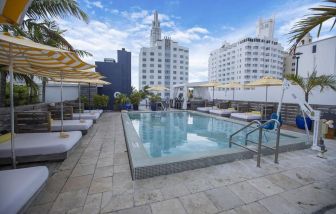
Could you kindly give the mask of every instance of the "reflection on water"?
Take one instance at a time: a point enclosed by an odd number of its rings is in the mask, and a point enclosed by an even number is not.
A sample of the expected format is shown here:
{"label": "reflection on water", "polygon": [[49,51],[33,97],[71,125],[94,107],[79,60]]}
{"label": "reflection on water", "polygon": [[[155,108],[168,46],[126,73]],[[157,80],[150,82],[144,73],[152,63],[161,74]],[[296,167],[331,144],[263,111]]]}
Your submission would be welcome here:
{"label": "reflection on water", "polygon": [[[230,134],[242,127],[241,125],[211,117],[188,112],[154,112],[152,113],[130,113],[129,115],[133,125],[143,143],[148,154],[152,157],[158,157],[180,155],[195,153],[200,153],[213,150],[228,148],[228,142]],[[244,131],[234,138],[236,142],[243,142],[245,137]],[[266,135],[268,142],[275,142],[275,133],[267,133]],[[254,133],[248,138],[256,141],[257,137],[257,133]],[[281,136],[281,138],[289,138],[291,137]],[[264,140],[266,144],[266,138],[264,137]]]}

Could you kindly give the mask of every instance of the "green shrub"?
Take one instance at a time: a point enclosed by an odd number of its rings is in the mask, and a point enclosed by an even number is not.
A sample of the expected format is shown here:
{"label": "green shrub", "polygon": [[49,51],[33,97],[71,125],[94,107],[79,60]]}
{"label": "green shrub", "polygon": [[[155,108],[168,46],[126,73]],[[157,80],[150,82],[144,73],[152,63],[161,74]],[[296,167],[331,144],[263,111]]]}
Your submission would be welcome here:
{"label": "green shrub", "polygon": [[108,96],[104,95],[97,95],[99,94],[93,96],[93,102],[95,107],[98,108],[106,108],[108,106],[109,98]]}
{"label": "green shrub", "polygon": [[141,92],[135,90],[135,92],[134,90],[130,96],[130,102],[134,105],[139,105],[139,104],[143,98],[142,99],[143,95]]}
{"label": "green shrub", "polygon": [[[39,102],[39,98],[37,92],[31,91],[34,93],[30,95],[29,92],[30,90],[28,89],[30,88],[25,85],[14,85],[13,90],[14,100],[14,104],[15,106],[32,104],[37,103]],[[5,102],[6,106],[9,106],[10,104],[10,90],[9,83],[6,84],[6,89]]]}

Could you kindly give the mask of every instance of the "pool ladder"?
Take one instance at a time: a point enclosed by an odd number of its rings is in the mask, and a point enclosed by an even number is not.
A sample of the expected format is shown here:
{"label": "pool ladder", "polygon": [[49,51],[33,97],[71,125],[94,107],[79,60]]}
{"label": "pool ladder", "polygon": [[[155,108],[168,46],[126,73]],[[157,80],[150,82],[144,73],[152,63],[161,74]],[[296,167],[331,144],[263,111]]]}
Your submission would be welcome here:
{"label": "pool ladder", "polygon": [[[261,153],[261,147],[264,147],[273,150],[275,154],[275,158],[274,163],[278,163],[279,144],[280,134],[280,124],[278,120],[274,119],[271,119],[263,123],[257,120],[255,120],[246,125],[237,131],[230,135],[229,140],[229,147],[231,148],[233,144],[241,147],[253,152],[257,154],[257,167],[260,167]],[[262,144],[262,137],[263,135],[264,127],[272,122],[276,124],[274,127],[275,127],[276,133],[276,143],[275,147],[273,147],[267,146]],[[239,133],[245,130],[249,127],[256,124],[257,124],[257,126],[253,128],[253,129],[246,133],[244,145],[237,143],[238,142],[233,142],[233,137]],[[258,142],[254,142],[254,141],[248,139],[248,136],[254,132],[258,130]],[[247,147],[248,142],[255,144],[257,144],[257,150]]]}

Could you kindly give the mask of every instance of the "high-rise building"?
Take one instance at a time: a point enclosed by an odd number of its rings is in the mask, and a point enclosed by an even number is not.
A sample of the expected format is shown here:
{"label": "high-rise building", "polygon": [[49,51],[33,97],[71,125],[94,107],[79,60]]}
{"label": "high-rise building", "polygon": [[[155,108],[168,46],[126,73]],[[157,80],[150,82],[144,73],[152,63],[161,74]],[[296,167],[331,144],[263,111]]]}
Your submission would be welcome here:
{"label": "high-rise building", "polygon": [[131,53],[122,48],[122,50],[117,50],[117,61],[111,58],[105,58],[103,62],[95,61],[96,66],[96,71],[103,75],[105,80],[111,83],[110,85],[105,85],[102,87],[98,88],[98,94],[103,94],[109,96],[109,101],[108,108],[113,110],[114,96],[116,92],[123,93],[128,95],[132,92],[131,83]]}
{"label": "high-rise building", "polygon": [[[188,48],[180,46],[178,43],[172,40],[168,37],[164,37],[164,39],[161,39],[161,34],[160,23],[158,19],[158,14],[155,10],[154,16],[154,20],[152,24],[150,39],[150,47],[145,47],[141,48],[139,56],[139,89],[141,89],[145,86],[162,85],[170,89],[173,85],[188,82],[189,60],[189,52]],[[171,96],[169,92],[159,93],[162,98]]]}
{"label": "high-rise building", "polygon": [[264,20],[260,19],[257,25],[257,37],[247,37],[231,44],[226,42],[218,49],[211,52],[208,62],[208,77],[211,82],[215,80],[223,83],[227,83],[233,81],[245,84],[253,81],[265,76],[271,76],[279,79],[283,77],[283,48],[273,36],[274,30],[274,19]]}

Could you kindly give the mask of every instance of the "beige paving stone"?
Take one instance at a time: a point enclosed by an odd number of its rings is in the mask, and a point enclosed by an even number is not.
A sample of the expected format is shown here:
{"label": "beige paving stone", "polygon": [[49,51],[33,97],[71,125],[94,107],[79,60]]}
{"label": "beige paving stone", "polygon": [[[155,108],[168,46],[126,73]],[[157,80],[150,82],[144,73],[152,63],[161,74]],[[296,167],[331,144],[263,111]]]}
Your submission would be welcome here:
{"label": "beige paving stone", "polygon": [[90,175],[94,173],[95,165],[95,164],[84,165],[82,164],[77,164],[72,173],[71,176],[72,177],[87,175]]}
{"label": "beige paving stone", "polygon": [[218,210],[215,206],[203,192],[201,193],[196,193],[194,194],[181,197],[180,199],[187,213],[200,214],[209,214],[216,213],[219,211]]}
{"label": "beige paving stone", "polygon": [[135,206],[139,206],[142,205],[159,201],[163,200],[163,196],[160,190],[139,190],[134,192],[134,200]]}
{"label": "beige paving stone", "polygon": [[85,214],[98,214],[100,211],[101,202],[102,198],[102,193],[98,193],[96,194],[92,194],[87,196],[86,200],[82,213]]}
{"label": "beige paving stone", "polygon": [[118,173],[121,172],[130,172],[130,168],[129,164],[123,164],[121,165],[115,165],[114,168],[114,172]]}
{"label": "beige paving stone", "polygon": [[239,183],[230,185],[227,187],[233,192],[241,199],[246,203],[248,203],[256,201],[265,197],[265,195],[259,191],[253,186],[247,182],[245,182],[247,181]]}
{"label": "beige paving stone", "polygon": [[149,205],[145,205],[143,206],[139,206],[125,209],[113,212],[111,213],[114,214],[152,214],[151,209]]}
{"label": "beige paving stone", "polygon": [[114,161],[115,165],[120,165],[127,164],[129,163],[127,154],[126,152],[123,152],[119,153],[115,153],[114,156]]}
{"label": "beige paving stone", "polygon": [[220,188],[209,190],[204,193],[207,195],[207,196],[213,203],[217,208],[219,210],[229,210],[244,204],[243,201],[230,190],[226,187],[220,187]]}
{"label": "beige paving stone", "polygon": [[101,178],[95,178],[93,179],[90,187],[89,194],[93,194],[96,193],[112,191],[112,177],[103,177]]}
{"label": "beige paving stone", "polygon": [[169,199],[182,196],[189,194],[191,193],[189,191],[184,184],[175,184],[177,185],[173,185],[162,188],[161,191],[165,199]]}
{"label": "beige paving stone", "polygon": [[113,157],[105,157],[107,158],[102,158],[98,159],[97,166],[98,167],[113,166],[114,163],[113,162],[114,158],[113,160]]}
{"label": "beige paving stone", "polygon": [[259,177],[261,178],[251,179],[253,180],[248,180],[248,182],[261,192],[267,196],[269,196],[283,192],[284,190],[264,177]]}
{"label": "beige paving stone", "polygon": [[47,203],[39,205],[29,207],[26,213],[29,214],[43,214],[48,213],[51,208],[53,204],[54,203]]}
{"label": "beige paving stone", "polygon": [[254,202],[247,205],[244,205],[234,209],[236,213],[243,214],[271,214],[266,208],[257,202]]}
{"label": "beige paving stone", "polygon": [[208,180],[204,179],[196,179],[184,183],[188,190],[192,193],[194,193],[206,190],[213,188],[213,187]]}
{"label": "beige paving stone", "polygon": [[133,195],[131,194],[126,193],[126,194],[113,195],[113,193],[111,192],[104,192],[102,197],[101,212],[108,212],[120,210],[128,208],[133,207]]}
{"label": "beige paving stone", "polygon": [[186,212],[183,207],[181,203],[178,199],[172,199],[168,200],[151,204],[152,213],[155,214],[186,214]]}
{"label": "beige paving stone", "polygon": [[80,190],[68,192],[64,192],[59,194],[51,209],[51,213],[54,213],[65,212],[71,209],[80,207],[84,206],[85,200],[87,195],[88,189],[82,189]]}
{"label": "beige paving stone", "polygon": [[279,174],[274,174],[266,176],[265,178],[266,178],[272,182],[272,183],[277,185],[281,187],[282,189],[287,190],[294,189],[299,187],[303,185],[301,184],[295,180],[290,178],[284,174],[278,173]]}
{"label": "beige paving stone", "polygon": [[94,174],[94,178],[108,177],[113,176],[114,169],[113,166],[107,166],[105,167],[97,167],[95,170]]}
{"label": "beige paving stone", "polygon": [[298,206],[294,203],[292,203],[286,200],[278,195],[276,195],[260,200],[258,202],[269,210],[271,213],[276,214],[283,214],[304,213],[304,211]]}
{"label": "beige paving stone", "polygon": [[92,179],[92,175],[84,175],[86,176],[71,177],[68,179],[64,186],[62,190],[62,192],[67,192],[82,189],[87,189],[91,186],[90,185]]}

